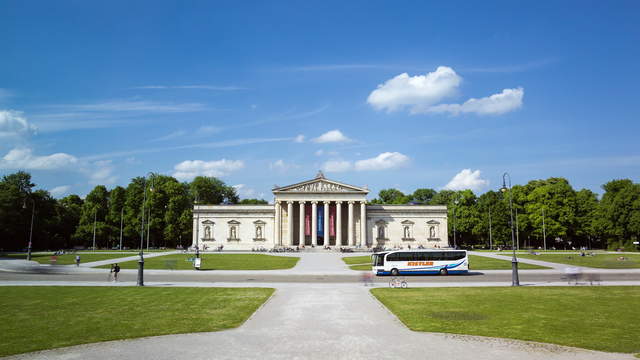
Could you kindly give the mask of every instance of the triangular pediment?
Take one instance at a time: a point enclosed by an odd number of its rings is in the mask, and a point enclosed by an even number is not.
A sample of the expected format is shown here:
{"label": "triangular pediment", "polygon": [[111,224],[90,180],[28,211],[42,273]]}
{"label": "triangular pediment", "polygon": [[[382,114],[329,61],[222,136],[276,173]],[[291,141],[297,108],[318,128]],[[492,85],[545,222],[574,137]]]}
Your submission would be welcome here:
{"label": "triangular pediment", "polygon": [[369,190],[368,189],[354,186],[327,179],[323,177],[320,177],[296,184],[280,187],[273,188],[273,194],[282,193],[351,193],[368,194]]}

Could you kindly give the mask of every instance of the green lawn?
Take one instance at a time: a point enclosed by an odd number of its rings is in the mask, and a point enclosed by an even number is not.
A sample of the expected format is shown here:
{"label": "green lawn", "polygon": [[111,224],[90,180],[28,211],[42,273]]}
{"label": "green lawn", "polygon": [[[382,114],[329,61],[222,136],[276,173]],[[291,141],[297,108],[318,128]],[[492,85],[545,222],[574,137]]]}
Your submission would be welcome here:
{"label": "green lawn", "polygon": [[239,326],[262,304],[270,297],[275,289],[259,288],[150,288],[128,287],[1,287],[0,307],[4,309],[0,314],[0,356],[94,342],[159,335],[223,330]]}
{"label": "green lawn", "polygon": [[[552,262],[577,266],[581,266],[599,268],[622,269],[635,268],[640,268],[640,254],[604,254],[600,253],[593,256],[585,256],[583,257],[578,254],[551,254],[533,255],[529,254],[523,255],[518,255],[519,257]],[[623,257],[627,260],[619,260],[617,259]]]}
{"label": "green lawn", "polygon": [[[77,254],[70,254],[60,255],[55,258],[57,258],[56,265],[62,265],[75,264],[75,256],[80,255],[82,263],[105,260],[126,257],[137,255],[134,253],[108,254],[101,254],[99,253],[95,254],[79,253]],[[42,264],[53,264],[51,260],[53,253],[32,253],[32,261],[36,261]],[[27,255],[26,254],[11,254],[1,255],[0,257],[7,257],[21,259],[26,259]]]}
{"label": "green lawn", "polygon": [[471,288],[420,288],[404,290],[381,288],[371,290],[373,294],[412,330],[498,337],[550,343],[613,352],[635,353],[640,352],[638,337],[640,330],[640,287],[529,287]]}
{"label": "green lawn", "polygon": [[347,265],[362,264],[371,264],[371,256],[367,255],[363,256],[352,256],[342,257],[342,261],[346,263]]}
{"label": "green lawn", "polygon": [[[471,266],[470,270],[492,270],[511,269],[511,261],[496,259],[475,255],[468,255]],[[353,270],[366,271],[371,269],[370,265],[371,261],[369,256],[354,256],[350,257],[343,257],[342,260],[347,264],[352,266],[348,267]],[[522,263],[519,263],[519,269],[548,269],[545,267]]]}
{"label": "green lawn", "polygon": [[[511,261],[491,258],[486,257],[477,255],[468,255],[470,266],[470,271],[477,270],[496,270],[511,269],[512,267]],[[519,262],[518,265],[518,269],[549,269],[546,267]]]}
{"label": "green lawn", "polygon": [[[287,269],[292,268],[298,263],[299,257],[281,256],[274,256],[262,254],[201,254],[202,261],[201,266],[201,270],[266,270]],[[190,254],[170,254],[172,255],[161,256],[145,259],[145,269],[160,269],[193,270],[194,268],[192,262],[188,260],[196,255]],[[138,260],[119,263],[122,269],[138,269]],[[99,268],[110,268],[110,265],[106,265]]]}

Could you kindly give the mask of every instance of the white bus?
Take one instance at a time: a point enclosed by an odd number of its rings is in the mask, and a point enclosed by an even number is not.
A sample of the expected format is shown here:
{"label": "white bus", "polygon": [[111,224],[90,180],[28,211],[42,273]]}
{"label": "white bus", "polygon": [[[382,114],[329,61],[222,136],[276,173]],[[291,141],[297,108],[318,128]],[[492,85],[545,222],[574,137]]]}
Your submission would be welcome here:
{"label": "white bus", "polygon": [[415,275],[438,274],[444,275],[453,274],[463,274],[468,272],[469,267],[467,251],[463,250],[455,250],[433,249],[434,250],[393,251],[376,253],[372,255],[372,270],[375,275],[391,275],[393,276],[417,274]]}

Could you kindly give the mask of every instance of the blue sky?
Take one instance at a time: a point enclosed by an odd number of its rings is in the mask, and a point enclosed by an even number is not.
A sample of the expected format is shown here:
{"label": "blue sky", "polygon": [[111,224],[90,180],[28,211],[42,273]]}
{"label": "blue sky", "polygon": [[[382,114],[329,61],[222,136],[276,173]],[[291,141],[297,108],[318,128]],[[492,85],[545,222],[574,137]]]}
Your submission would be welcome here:
{"label": "blue sky", "polygon": [[9,1],[0,3],[0,45],[0,175],[22,170],[31,172],[35,182],[58,197],[73,193],[84,195],[97,184],[126,185],[131,178],[155,171],[189,181],[194,175],[213,175],[238,188],[241,196],[272,198],[270,189],[312,178],[322,168],[328,178],[371,188],[373,198],[381,188],[395,187],[409,193],[420,187],[461,189],[471,188],[479,193],[500,187],[502,172],[509,171],[515,184],[553,176],[567,177],[574,187],[599,191],[602,184],[614,178],[640,179],[638,90],[640,55],[640,4],[636,1],[598,2],[439,2],[345,1],[297,2],[127,1],[97,2],[75,1],[47,2]]}

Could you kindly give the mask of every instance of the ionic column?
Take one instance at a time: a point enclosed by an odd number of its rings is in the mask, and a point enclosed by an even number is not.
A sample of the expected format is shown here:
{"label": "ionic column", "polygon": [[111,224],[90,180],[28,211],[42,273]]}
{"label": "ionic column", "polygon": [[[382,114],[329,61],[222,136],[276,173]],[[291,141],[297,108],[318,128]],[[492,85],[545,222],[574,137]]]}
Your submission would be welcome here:
{"label": "ionic column", "polygon": [[280,205],[279,201],[275,201],[275,245],[277,246],[281,245],[281,212]]}
{"label": "ionic column", "polygon": [[312,238],[312,244],[313,246],[317,246],[317,201],[312,201],[312,226],[311,230]]}
{"label": "ionic column", "polygon": [[354,202],[349,200],[348,205],[348,245],[351,246],[355,245],[354,239],[353,228],[354,221],[353,214],[353,206]]}
{"label": "ionic column", "polygon": [[300,215],[299,222],[299,246],[300,246],[304,245],[305,241],[305,202],[303,201],[299,201],[299,211]]}
{"label": "ionic column", "polygon": [[336,205],[336,243],[335,241],[336,247],[340,247],[342,245],[342,241],[341,234],[342,236],[341,230],[342,226],[341,225],[341,208],[342,202],[337,200]]}
{"label": "ionic column", "polygon": [[293,221],[293,201],[287,201],[287,216],[288,224],[287,245],[289,246],[293,245],[293,230],[294,226]]}
{"label": "ionic column", "polygon": [[366,210],[366,202],[362,201],[360,205],[361,227],[361,229],[360,234],[361,232],[360,246],[366,246],[367,244],[367,231]]}
{"label": "ionic column", "polygon": [[323,204],[324,204],[323,208],[324,212],[324,246],[328,246],[329,244],[330,239],[329,230],[329,209],[330,201],[324,201]]}

